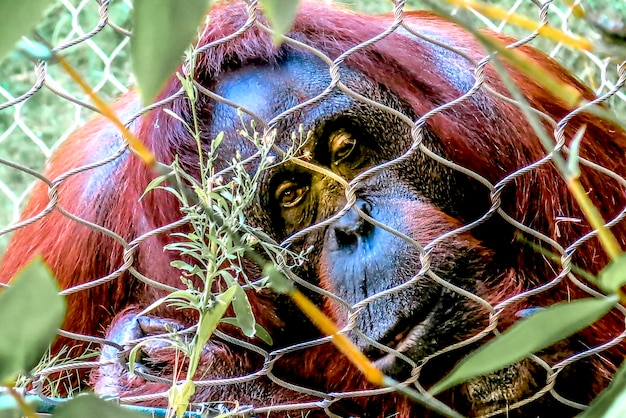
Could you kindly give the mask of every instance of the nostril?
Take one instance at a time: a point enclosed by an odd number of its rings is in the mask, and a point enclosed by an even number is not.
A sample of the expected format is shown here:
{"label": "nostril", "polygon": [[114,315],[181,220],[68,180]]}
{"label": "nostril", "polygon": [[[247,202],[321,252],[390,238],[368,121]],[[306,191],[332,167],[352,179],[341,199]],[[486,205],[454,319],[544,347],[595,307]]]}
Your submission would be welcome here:
{"label": "nostril", "polygon": [[[364,200],[360,199],[359,199],[355,202],[354,206],[356,206],[360,211],[369,216],[371,214],[372,208],[370,203]],[[364,223],[368,223],[364,221],[366,220],[361,219]]]}
{"label": "nostril", "polygon": [[350,231],[340,228],[334,228],[334,237],[339,248],[348,247],[354,246],[357,242],[358,236]]}
{"label": "nostril", "polygon": [[[369,234],[372,226],[369,222],[365,221],[353,207],[337,221],[331,226],[331,235],[334,239],[335,243],[338,248],[352,247],[356,245],[359,239]],[[365,201],[360,199],[355,202],[355,206],[362,212],[368,216],[371,212],[371,205]]]}

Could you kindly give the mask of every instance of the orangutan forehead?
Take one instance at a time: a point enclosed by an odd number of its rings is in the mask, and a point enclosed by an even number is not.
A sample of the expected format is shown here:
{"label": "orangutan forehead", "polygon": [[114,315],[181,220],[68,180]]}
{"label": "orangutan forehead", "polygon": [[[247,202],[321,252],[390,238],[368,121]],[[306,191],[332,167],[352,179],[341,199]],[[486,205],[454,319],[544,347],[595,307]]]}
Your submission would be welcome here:
{"label": "orangutan forehead", "polygon": [[252,119],[257,119],[256,130],[262,132],[262,124],[269,124],[278,130],[278,142],[291,141],[291,135],[301,129],[305,132],[311,131],[318,135],[330,135],[329,129],[342,128],[341,123],[333,123],[340,119],[346,122],[369,119],[390,118],[387,113],[363,102],[357,97],[360,95],[398,110],[412,118],[410,109],[382,86],[370,80],[362,74],[347,67],[341,67],[341,82],[356,94],[347,93],[338,87],[330,88],[331,82],[328,65],[316,57],[299,54],[292,55],[276,64],[249,65],[223,74],[216,80],[214,91],[228,101],[215,101],[211,107],[209,129],[213,138],[221,132],[225,133],[227,139],[240,144],[242,148],[253,146],[237,134],[244,123],[249,128]]}
{"label": "orangutan forehead", "polygon": [[[257,115],[267,122],[279,114],[323,93],[332,81],[328,71],[328,66],[315,57],[301,56],[294,56],[275,64],[248,65],[239,69],[225,73],[216,80],[216,93]],[[222,122],[216,118],[231,117],[236,113],[233,107],[219,102],[214,109],[215,118],[217,123]],[[352,73],[353,77],[363,76]]]}

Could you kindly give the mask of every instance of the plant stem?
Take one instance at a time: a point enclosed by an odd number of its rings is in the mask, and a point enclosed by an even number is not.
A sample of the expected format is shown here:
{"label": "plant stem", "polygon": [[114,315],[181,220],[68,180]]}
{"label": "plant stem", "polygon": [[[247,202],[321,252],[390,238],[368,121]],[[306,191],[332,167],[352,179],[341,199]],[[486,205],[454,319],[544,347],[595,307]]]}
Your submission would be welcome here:
{"label": "plant stem", "polygon": [[585,191],[580,181],[577,177],[573,177],[568,180],[568,186],[572,194],[575,198],[586,217],[592,228],[596,230],[598,238],[602,246],[611,259],[614,260],[619,257],[622,252],[620,245],[616,238],[605,225],[603,218]]}

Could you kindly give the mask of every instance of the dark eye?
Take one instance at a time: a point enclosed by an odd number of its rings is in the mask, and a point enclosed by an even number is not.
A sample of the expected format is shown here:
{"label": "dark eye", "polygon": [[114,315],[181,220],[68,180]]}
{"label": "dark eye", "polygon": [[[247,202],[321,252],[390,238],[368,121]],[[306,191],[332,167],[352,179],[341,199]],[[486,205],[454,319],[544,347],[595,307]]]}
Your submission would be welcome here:
{"label": "dark eye", "polygon": [[291,208],[296,206],[303,201],[309,190],[309,187],[291,180],[287,180],[279,185],[275,192],[275,198],[276,200],[282,208]]}
{"label": "dark eye", "polygon": [[350,157],[354,150],[356,146],[356,140],[348,133],[344,131],[339,131],[331,136],[330,146],[331,158],[333,164],[337,165],[345,161]]}

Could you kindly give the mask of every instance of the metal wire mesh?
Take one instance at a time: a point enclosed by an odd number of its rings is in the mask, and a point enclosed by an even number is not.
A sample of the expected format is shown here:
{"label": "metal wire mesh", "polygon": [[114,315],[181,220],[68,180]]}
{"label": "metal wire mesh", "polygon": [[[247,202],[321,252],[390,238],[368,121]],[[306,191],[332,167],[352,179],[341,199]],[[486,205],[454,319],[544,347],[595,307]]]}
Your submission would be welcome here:
{"label": "metal wire mesh", "polygon": [[[497,331],[499,315],[519,301],[548,291],[563,280],[569,280],[590,295],[598,294],[583,284],[572,272],[572,261],[578,247],[593,237],[593,233],[582,236],[578,241],[560,243],[510,216],[501,208],[500,193],[518,178],[533,172],[552,160],[552,154],[493,183],[472,171],[436,154],[424,144],[424,127],[428,120],[485,90],[484,67],[490,63],[488,58],[476,63],[474,85],[462,95],[413,120],[386,105],[367,99],[344,84],[341,71],[347,58],[397,31],[406,31],[429,42],[438,42],[413,31],[404,21],[405,2],[399,1],[393,9],[395,19],[389,28],[371,39],[344,52],[333,61],[312,47],[289,38],[285,43],[319,56],[328,64],[331,80],[324,93],[263,122],[263,130],[270,131],[304,107],[320,102],[338,89],[350,97],[398,117],[411,129],[412,146],[403,156],[360,173],[348,182],[344,180],[346,203],[344,209],[327,220],[299,231],[280,244],[287,246],[316,231],[322,230],[345,215],[357,202],[356,190],[370,178],[390,169],[419,152],[443,165],[463,173],[484,185],[491,192],[491,205],[481,218],[441,235],[425,246],[360,211],[360,215],[376,226],[400,236],[417,248],[422,268],[407,282],[379,293],[352,306],[326,291],[294,277],[302,285],[325,297],[340,301],[348,308],[344,330],[359,333],[357,319],[367,305],[416,284],[425,277],[483,307],[489,314],[488,324],[481,332],[461,342],[449,345],[417,364],[397,351],[373,342],[381,350],[403,358],[414,365],[408,382],[421,388],[420,371],[429,360],[474,343]],[[12,232],[41,218],[51,211],[58,211],[111,237],[124,248],[124,261],[115,272],[63,291],[65,295],[80,294],[128,273],[150,286],[167,291],[177,290],[148,277],[133,267],[137,249],[143,242],[172,231],[182,225],[182,221],[150,231],[129,242],[103,227],[85,221],[56,205],[59,188],[67,178],[116,160],[125,150],[120,148],[93,163],[65,173],[56,178],[42,178],[44,161],[50,156],[56,143],[62,141],[93,113],[93,108],[59,69],[40,63],[30,70],[16,70],[23,62],[15,57],[1,72],[8,71],[0,88],[3,101],[0,106],[0,193],[4,202],[0,208],[0,253],[4,249]],[[561,260],[553,264],[554,277],[549,281],[494,304],[440,277],[431,267],[432,252],[441,242],[475,228],[494,212],[516,228],[548,244]],[[77,68],[82,71],[97,93],[109,98],[125,92],[129,83],[127,59],[129,1],[63,1],[49,13],[59,17],[51,39],[56,51],[64,52]],[[277,384],[318,400],[284,405],[256,405],[243,412],[259,415],[287,411],[325,410],[331,417],[330,406],[340,400],[386,393],[389,389],[326,393],[282,380],[271,371],[276,361],[291,353],[328,342],[328,337],[269,351],[217,331],[217,338],[258,354],[264,358],[263,367],[250,375],[196,381],[198,387],[240,384],[266,377]],[[589,52],[576,52],[542,41],[540,47],[573,70],[592,87],[600,99],[618,112],[626,110],[626,62],[617,67],[610,59],[599,57]],[[564,368],[585,357],[597,355],[623,340],[625,334],[619,330],[603,344],[574,354],[553,364],[534,356],[530,359],[546,370],[547,380],[533,396],[509,405],[509,410],[531,402],[550,392],[562,402],[580,408],[585,407],[560,396],[554,389],[559,374]],[[563,7],[551,1],[539,2],[518,0],[510,5],[509,13],[525,13],[570,33],[570,25],[576,24],[571,7]],[[19,212],[27,197],[33,177],[41,178],[50,186],[50,202],[45,211],[22,222],[18,222]],[[520,39],[512,48],[534,42],[537,33],[523,34],[504,23],[496,23],[475,11],[475,18],[488,28],[499,32],[512,30]],[[66,364],[43,366],[34,377],[44,377],[63,371],[98,367],[98,363],[74,361]],[[249,22],[231,37],[241,36],[249,27],[260,24],[257,4],[253,1],[248,4]],[[565,129],[573,114],[558,122],[554,135],[558,148],[564,145]],[[121,398],[124,403],[149,402],[167,397],[166,393]],[[94,335],[82,336],[63,332],[67,336],[100,344],[103,340]],[[223,98],[198,86],[199,91],[215,100],[225,102]],[[129,123],[159,104],[141,110],[124,122]],[[138,374],[151,381],[159,381],[159,377],[138,370]],[[626,212],[618,207],[619,213],[609,224],[619,223]],[[626,181],[619,173],[607,172],[623,186]],[[462,48],[452,45],[442,46],[463,56]],[[608,171],[590,161],[583,161],[591,169]],[[487,412],[488,416],[507,412],[499,410]],[[562,223],[576,221],[563,218]]]}

